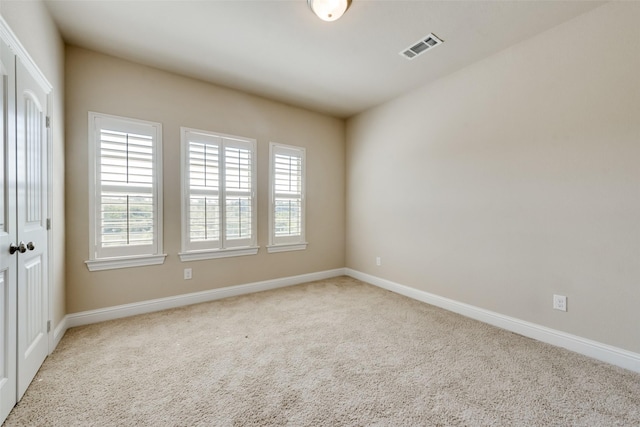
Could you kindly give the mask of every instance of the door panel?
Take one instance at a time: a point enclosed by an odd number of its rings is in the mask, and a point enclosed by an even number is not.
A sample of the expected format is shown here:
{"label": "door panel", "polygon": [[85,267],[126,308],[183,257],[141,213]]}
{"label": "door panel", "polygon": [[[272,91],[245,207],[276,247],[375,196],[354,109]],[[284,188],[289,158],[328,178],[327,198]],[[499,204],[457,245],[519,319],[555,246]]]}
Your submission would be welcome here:
{"label": "door panel", "polygon": [[26,69],[20,60],[16,60],[16,98],[17,210],[17,231],[19,240],[27,246],[26,252],[19,254],[17,263],[18,285],[18,361],[18,401],[22,396],[48,354],[47,319],[47,307],[48,293],[46,269],[47,261],[47,237],[45,211],[46,204],[47,174],[45,169],[47,154],[47,135],[45,119],[46,94]]}
{"label": "door panel", "polygon": [[26,193],[25,197],[26,207],[26,226],[33,225],[37,227],[42,225],[42,171],[42,157],[39,152],[42,146],[46,146],[44,135],[44,116],[43,112],[44,108],[38,104],[33,94],[29,93],[25,93],[25,103],[24,108],[25,112],[26,154]]}
{"label": "door panel", "polygon": [[24,294],[26,310],[26,316],[24,319],[24,324],[25,342],[27,346],[25,353],[27,357],[30,353],[36,349],[37,345],[44,336],[39,325],[42,325],[44,319],[43,314],[43,287],[42,266],[41,257],[37,257],[30,260],[30,262],[25,264],[24,268],[25,272],[25,290]]}
{"label": "door panel", "polygon": [[17,253],[9,254],[9,247],[11,243],[17,243],[16,202],[15,123],[15,57],[10,49],[4,42],[0,41],[0,202],[0,356],[0,422],[4,420],[17,401],[16,329],[17,319],[16,315],[17,299]]}
{"label": "door panel", "polygon": [[[0,306],[3,310],[0,321],[0,421],[5,419],[15,404],[17,400],[16,392],[17,388],[16,365],[16,340],[15,317],[16,313],[15,306],[16,297],[15,288],[15,277],[11,278],[9,274],[16,270],[12,268],[0,272]],[[8,251],[6,257],[3,253],[3,258],[9,258]]]}

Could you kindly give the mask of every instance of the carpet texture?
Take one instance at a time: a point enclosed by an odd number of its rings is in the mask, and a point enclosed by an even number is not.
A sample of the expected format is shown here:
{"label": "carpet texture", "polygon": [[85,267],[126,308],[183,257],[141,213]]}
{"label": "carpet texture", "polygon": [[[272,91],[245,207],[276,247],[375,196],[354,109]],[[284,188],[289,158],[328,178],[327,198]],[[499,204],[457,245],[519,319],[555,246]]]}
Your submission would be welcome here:
{"label": "carpet texture", "polygon": [[348,278],[341,277],[302,285],[70,329],[52,355],[45,362],[23,398],[6,421],[7,426],[249,426],[276,425],[303,426],[388,426],[513,425],[640,426],[640,375],[547,345]]}

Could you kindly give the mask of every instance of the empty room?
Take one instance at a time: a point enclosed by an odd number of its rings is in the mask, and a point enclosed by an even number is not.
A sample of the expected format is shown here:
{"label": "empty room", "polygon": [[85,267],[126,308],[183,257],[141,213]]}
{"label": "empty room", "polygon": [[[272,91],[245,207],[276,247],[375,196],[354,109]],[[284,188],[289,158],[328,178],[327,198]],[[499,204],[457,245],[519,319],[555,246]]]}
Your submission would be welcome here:
{"label": "empty room", "polygon": [[3,426],[331,426],[640,425],[640,1],[205,0],[0,0],[0,201],[0,421]]}

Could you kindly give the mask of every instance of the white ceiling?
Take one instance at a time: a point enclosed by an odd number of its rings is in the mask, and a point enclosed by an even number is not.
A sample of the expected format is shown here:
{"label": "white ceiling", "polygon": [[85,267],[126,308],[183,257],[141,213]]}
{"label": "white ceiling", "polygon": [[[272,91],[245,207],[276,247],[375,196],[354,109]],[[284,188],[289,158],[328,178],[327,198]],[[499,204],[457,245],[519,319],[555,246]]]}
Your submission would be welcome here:
{"label": "white ceiling", "polygon": [[[338,117],[347,117],[375,106],[561,23],[602,4],[591,1],[449,1],[353,0],[350,8],[340,20],[328,23],[320,20],[308,9],[306,0],[164,0],[110,1],[98,0],[46,0],[47,5],[66,42],[133,61]],[[445,40],[443,44],[410,61],[397,54],[430,32]]]}

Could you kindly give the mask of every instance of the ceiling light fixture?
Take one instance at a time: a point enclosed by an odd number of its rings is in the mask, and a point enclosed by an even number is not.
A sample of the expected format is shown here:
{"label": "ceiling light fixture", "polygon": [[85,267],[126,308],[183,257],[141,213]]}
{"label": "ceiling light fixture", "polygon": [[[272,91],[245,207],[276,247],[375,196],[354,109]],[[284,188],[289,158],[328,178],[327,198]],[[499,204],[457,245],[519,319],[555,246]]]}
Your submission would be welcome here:
{"label": "ceiling light fixture", "polygon": [[312,11],[322,20],[331,22],[340,18],[346,11],[350,5],[351,0],[307,0],[307,2]]}

